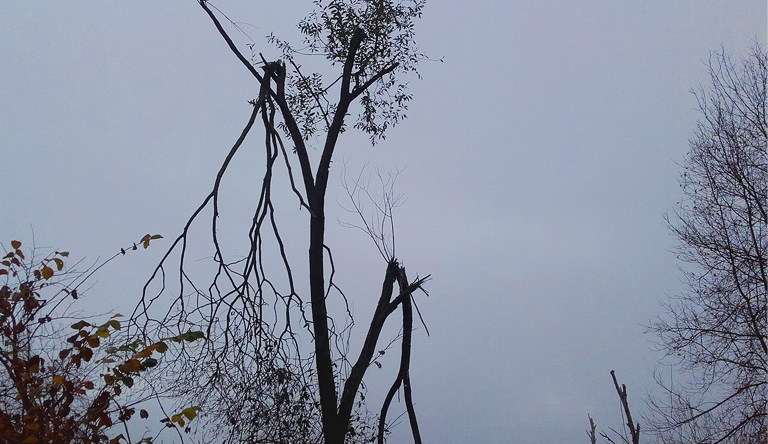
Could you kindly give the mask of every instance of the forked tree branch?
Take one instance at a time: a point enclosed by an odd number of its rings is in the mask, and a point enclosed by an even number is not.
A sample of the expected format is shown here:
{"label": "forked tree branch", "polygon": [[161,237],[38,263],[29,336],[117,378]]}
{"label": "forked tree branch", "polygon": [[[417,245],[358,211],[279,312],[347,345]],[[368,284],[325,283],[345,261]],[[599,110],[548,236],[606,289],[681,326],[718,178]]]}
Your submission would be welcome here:
{"label": "forked tree branch", "polygon": [[588,414],[589,424],[590,422],[590,427],[591,428],[586,431],[588,436],[590,440],[590,444],[597,444],[596,426],[592,418]]}
{"label": "forked tree branch", "polygon": [[635,423],[632,418],[631,412],[628,403],[628,399],[626,385],[622,384],[620,387],[615,376],[615,371],[611,370],[610,374],[611,374],[616,390],[621,402],[624,412],[626,416],[627,424],[630,433],[632,444],[639,444],[640,434],[640,427],[639,423]]}

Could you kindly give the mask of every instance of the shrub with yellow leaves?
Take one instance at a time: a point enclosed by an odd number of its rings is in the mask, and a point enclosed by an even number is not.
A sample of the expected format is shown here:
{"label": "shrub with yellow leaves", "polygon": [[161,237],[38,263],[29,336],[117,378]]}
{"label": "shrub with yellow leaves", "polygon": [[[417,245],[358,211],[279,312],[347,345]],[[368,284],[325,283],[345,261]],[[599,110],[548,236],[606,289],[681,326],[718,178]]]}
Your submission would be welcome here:
{"label": "shrub with yellow leaves", "polygon": [[[124,390],[134,388],[134,379],[159,364],[158,358],[167,351],[169,342],[191,342],[204,338],[201,332],[192,332],[150,343],[137,339],[114,338],[123,327],[118,313],[102,323],[81,320],[69,325],[71,307],[79,297],[78,288],[101,266],[125,253],[125,248],[89,272],[81,273],[64,267],[68,252],[56,251],[42,258],[29,251],[29,260],[21,248],[21,242],[13,240],[10,249],[0,262],[0,443],[85,443],[133,443],[125,427],[123,434],[112,431],[116,425],[127,423],[137,412],[134,404],[127,402]],[[182,427],[197,416],[199,407],[189,407],[161,421],[166,427]],[[160,239],[159,235],[145,235],[138,243],[147,248],[151,240]],[[147,410],[139,409],[139,418],[149,418]],[[151,438],[142,437],[138,442],[152,442]],[[138,249],[134,243],[130,250]]]}

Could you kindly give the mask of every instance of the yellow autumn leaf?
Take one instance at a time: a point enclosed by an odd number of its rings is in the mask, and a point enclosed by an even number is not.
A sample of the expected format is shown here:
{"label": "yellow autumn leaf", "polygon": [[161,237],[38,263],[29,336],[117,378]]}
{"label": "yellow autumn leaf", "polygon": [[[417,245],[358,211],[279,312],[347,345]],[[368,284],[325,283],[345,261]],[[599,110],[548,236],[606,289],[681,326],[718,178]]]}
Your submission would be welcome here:
{"label": "yellow autumn leaf", "polygon": [[197,415],[199,408],[200,407],[189,407],[182,410],[181,414],[185,416],[190,421],[194,419]]}

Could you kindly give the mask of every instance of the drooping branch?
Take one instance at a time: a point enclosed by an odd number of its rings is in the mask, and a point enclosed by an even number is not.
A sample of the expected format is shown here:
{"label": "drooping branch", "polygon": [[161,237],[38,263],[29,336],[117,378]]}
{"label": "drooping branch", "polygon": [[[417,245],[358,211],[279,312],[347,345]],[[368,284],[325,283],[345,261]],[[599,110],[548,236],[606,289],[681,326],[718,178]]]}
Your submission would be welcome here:
{"label": "drooping branch", "polygon": [[[252,102],[253,110],[247,123],[237,140],[228,153],[217,174],[212,190],[194,212],[187,221],[181,233],[175,240],[161,259],[143,288],[141,301],[132,314],[131,318],[136,319],[138,315],[149,316],[149,306],[159,297],[159,294],[151,298],[147,299],[147,293],[149,285],[155,280],[159,273],[164,277],[162,279],[163,283],[160,292],[164,290],[165,286],[164,271],[164,265],[166,261],[180,243],[182,249],[180,259],[179,269],[183,271],[185,254],[187,246],[187,237],[191,226],[201,212],[207,207],[208,203],[218,195],[222,179],[232,160],[238,151],[255,122],[257,116],[260,109],[260,103],[256,101]],[[180,277],[180,294],[183,294],[184,284],[183,277]],[[183,298],[178,302],[181,302],[183,311]]]}
{"label": "drooping branch", "polygon": [[[292,272],[274,214],[271,192],[271,184],[275,162],[283,149],[274,125],[275,109],[271,101],[269,84],[274,78],[264,75],[259,100],[251,102],[254,106],[251,118],[221,167],[211,193],[188,221],[182,233],[166,254],[145,288],[162,272],[163,279],[162,293],[165,289],[163,265],[172,252],[182,246],[179,267],[179,292],[159,326],[164,329],[180,326],[203,323],[207,325],[207,341],[199,353],[192,350],[183,353],[195,353],[177,361],[182,378],[174,382],[186,395],[202,399],[213,398],[217,404],[205,406],[236,430],[228,439],[245,432],[252,437],[265,436],[268,441],[287,429],[275,426],[283,415],[281,411],[290,407],[297,415],[290,420],[298,425],[315,414],[306,366],[306,358],[301,357],[296,335],[292,328],[291,311],[298,306],[306,323],[302,302],[295,289]],[[250,232],[250,251],[244,259],[231,263],[226,260],[217,236],[218,200],[223,177],[254,123],[260,111],[265,128],[266,168]],[[186,246],[191,225],[210,203],[214,203],[212,219],[212,236],[215,252],[213,259],[218,267],[206,294],[195,286],[185,270]],[[262,237],[270,229],[277,243],[290,289],[287,294],[282,294],[267,278],[262,257]],[[145,326],[149,321],[149,306],[157,297],[150,299],[147,294],[134,315],[146,317]],[[282,327],[277,325],[279,304],[264,299],[264,291],[271,291],[284,307]],[[291,427],[291,435],[300,441],[314,433],[306,423],[303,428]],[[254,410],[257,421],[250,423],[238,422],[242,410]],[[192,285],[196,299],[189,307],[185,306],[185,289],[186,284]],[[263,308],[270,305],[275,309],[272,325],[267,325]],[[235,271],[233,266],[242,261],[242,271]],[[247,375],[239,381],[232,375]],[[168,322],[172,317],[176,323]]]}

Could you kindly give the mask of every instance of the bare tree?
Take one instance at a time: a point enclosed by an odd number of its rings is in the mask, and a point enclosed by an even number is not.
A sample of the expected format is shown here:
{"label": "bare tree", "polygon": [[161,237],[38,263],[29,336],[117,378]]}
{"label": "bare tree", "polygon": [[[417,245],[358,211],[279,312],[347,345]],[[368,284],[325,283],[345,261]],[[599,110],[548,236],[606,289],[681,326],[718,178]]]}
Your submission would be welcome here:
{"label": "bare tree", "polygon": [[733,62],[724,50],[711,56],[709,65],[712,85],[695,91],[702,117],[692,138],[681,178],[681,186],[685,197],[668,223],[680,242],[678,253],[688,290],[667,304],[666,313],[651,324],[679,375],[679,381],[663,382],[666,395],[653,401],[654,424],[663,442],[720,443],[765,443],[768,439],[768,303],[767,254],[766,176],[768,172],[766,106],[767,55],[759,45],[755,45],[748,57],[739,64]]}
{"label": "bare tree", "polygon": [[[634,421],[630,410],[626,385],[622,384],[620,386],[615,375],[615,370],[610,371],[614,386],[620,401],[622,418],[624,422],[621,431],[610,427],[611,435],[605,432],[600,432],[600,436],[608,443],[613,444],[617,444],[617,441],[623,444],[640,444],[640,424]],[[593,419],[588,415],[590,428],[586,431],[591,444],[597,444],[597,440],[596,425]]]}
{"label": "bare tree", "polygon": [[593,419],[588,415],[589,422],[590,426],[590,428],[586,431],[590,441],[590,444],[597,444],[597,440],[596,425]]}
{"label": "bare tree", "polygon": [[[421,442],[413,405],[409,373],[413,298],[428,277],[409,280],[392,247],[382,249],[386,265],[377,303],[361,348],[354,359],[348,347],[353,322],[345,294],[334,281],[335,265],[330,246],[326,244],[326,198],[332,161],[339,137],[347,128],[349,114],[358,114],[353,126],[367,133],[373,143],[383,139],[386,130],[401,120],[410,97],[401,76],[415,71],[417,62],[424,58],[414,47],[414,20],[422,15],[423,0],[345,0],[315,1],[316,10],[298,24],[305,38],[299,48],[273,35],[268,38],[282,53],[282,59],[268,61],[253,48],[250,61],[227,32],[222,22],[238,27],[206,0],[198,1],[230,49],[259,85],[258,97],[251,101],[252,111],[247,124],[223,162],[209,195],[194,213],[151,277],[134,318],[147,331],[173,329],[183,331],[193,325],[205,327],[208,340],[204,347],[184,349],[170,378],[176,380],[176,396],[199,401],[209,424],[202,438],[232,442],[322,442],[329,444],[383,440],[387,429],[386,414],[394,395],[402,384],[406,408],[415,443]],[[228,247],[219,232],[224,177],[258,118],[262,124],[265,158],[260,189],[243,191],[242,201],[256,200],[249,227],[235,247]],[[378,344],[385,322],[398,307],[402,307],[402,349],[400,369],[377,420],[365,407],[362,378],[377,358]],[[202,286],[200,275],[187,259],[192,226],[206,208],[211,208],[211,244],[215,272]],[[298,205],[294,219],[305,213],[309,228],[306,282],[291,255],[301,236],[283,236],[284,197],[292,197]],[[169,287],[165,265],[178,253],[178,266],[173,267],[177,286]],[[323,58],[328,64],[317,72],[307,72],[301,62],[312,64]],[[157,311],[161,295],[171,292],[171,305]],[[288,195],[275,182],[281,173]]]}

